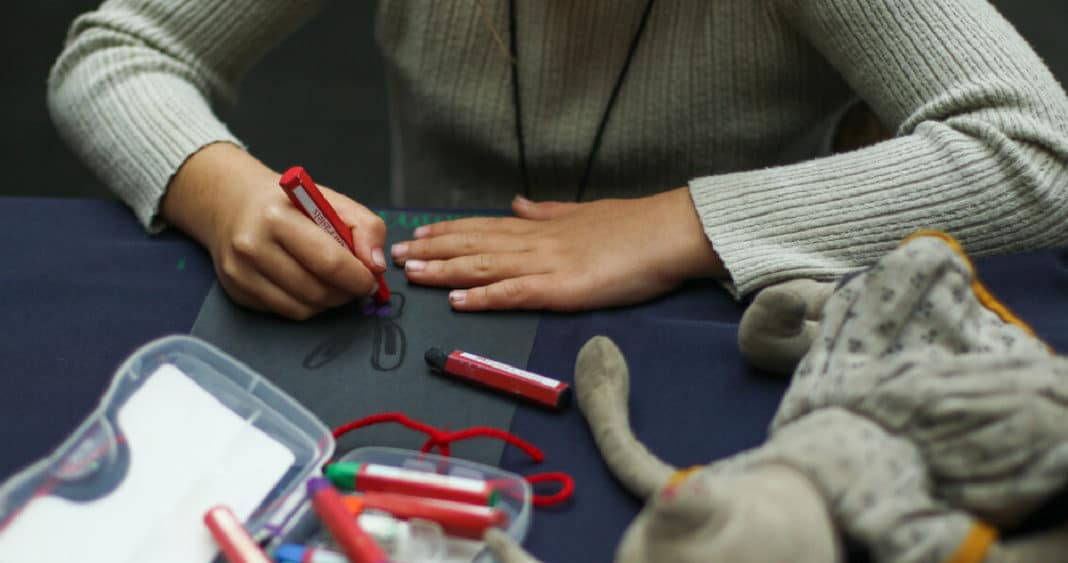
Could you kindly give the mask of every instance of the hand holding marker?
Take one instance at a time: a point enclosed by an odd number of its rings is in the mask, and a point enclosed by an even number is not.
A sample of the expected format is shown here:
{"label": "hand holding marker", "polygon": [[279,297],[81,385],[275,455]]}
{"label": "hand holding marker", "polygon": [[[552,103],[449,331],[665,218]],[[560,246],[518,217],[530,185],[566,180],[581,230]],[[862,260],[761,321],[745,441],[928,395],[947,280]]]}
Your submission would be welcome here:
{"label": "hand holding marker", "polygon": [[[295,206],[343,246],[355,255],[355,246],[350,228],[343,222],[304,169],[299,166],[293,166],[282,175],[279,183]],[[390,296],[390,291],[382,274],[375,274],[377,286],[372,296],[376,303],[380,305],[387,303]]]}

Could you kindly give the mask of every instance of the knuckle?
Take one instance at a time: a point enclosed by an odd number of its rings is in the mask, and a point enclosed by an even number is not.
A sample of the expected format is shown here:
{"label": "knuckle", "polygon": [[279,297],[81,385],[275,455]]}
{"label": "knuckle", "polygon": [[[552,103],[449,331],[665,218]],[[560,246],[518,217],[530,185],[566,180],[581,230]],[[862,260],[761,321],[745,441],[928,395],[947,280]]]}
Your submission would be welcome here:
{"label": "knuckle", "polygon": [[478,248],[481,242],[482,238],[479,233],[468,232],[463,234],[460,240],[461,249],[466,253],[472,253]]}
{"label": "knuckle", "polygon": [[415,240],[408,243],[408,257],[414,257],[416,258],[428,256],[433,249],[433,239],[422,239],[420,240]]}
{"label": "knuckle", "polygon": [[473,306],[484,306],[490,303],[492,296],[490,289],[486,287],[478,287],[467,290],[467,304]]}
{"label": "knuckle", "polygon": [[344,257],[338,252],[329,251],[321,254],[318,261],[321,270],[325,275],[333,277],[338,275],[344,267],[345,263]]}
{"label": "knuckle", "polygon": [[476,273],[481,276],[485,276],[491,274],[495,269],[496,265],[496,261],[493,255],[487,254],[478,254],[475,258],[474,268]]}
{"label": "knuckle", "polygon": [[263,221],[267,224],[273,226],[284,222],[286,214],[286,211],[280,203],[273,203],[263,208],[261,216]]}
{"label": "knuckle", "polygon": [[369,225],[369,230],[374,236],[382,238],[386,237],[387,229],[385,223],[381,218],[376,217]]}
{"label": "knuckle", "polygon": [[220,260],[217,269],[219,276],[227,280],[232,284],[236,284],[240,278],[241,268],[237,259],[232,256],[227,256]]}
{"label": "knuckle", "polygon": [[518,304],[523,302],[527,295],[528,291],[527,285],[524,281],[517,279],[510,279],[501,283],[499,287],[501,295],[506,302],[512,304]]}
{"label": "knuckle", "polygon": [[244,257],[249,257],[253,256],[257,249],[256,237],[247,232],[243,232],[234,235],[231,241],[231,246],[235,254]]}

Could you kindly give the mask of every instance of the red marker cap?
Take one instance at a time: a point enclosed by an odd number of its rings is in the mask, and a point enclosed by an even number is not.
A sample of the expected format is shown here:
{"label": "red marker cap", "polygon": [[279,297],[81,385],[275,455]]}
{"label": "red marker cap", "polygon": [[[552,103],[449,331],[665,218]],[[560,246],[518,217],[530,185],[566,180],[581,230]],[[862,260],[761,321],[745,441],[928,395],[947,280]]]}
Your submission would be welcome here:
{"label": "red marker cap", "polygon": [[[281,176],[279,183],[293,204],[306,216],[352,253],[355,254],[354,243],[350,227],[342,220],[320,191],[317,186],[302,166],[293,166]],[[371,297],[380,305],[387,303],[391,294],[382,274],[375,274],[377,286]]]}

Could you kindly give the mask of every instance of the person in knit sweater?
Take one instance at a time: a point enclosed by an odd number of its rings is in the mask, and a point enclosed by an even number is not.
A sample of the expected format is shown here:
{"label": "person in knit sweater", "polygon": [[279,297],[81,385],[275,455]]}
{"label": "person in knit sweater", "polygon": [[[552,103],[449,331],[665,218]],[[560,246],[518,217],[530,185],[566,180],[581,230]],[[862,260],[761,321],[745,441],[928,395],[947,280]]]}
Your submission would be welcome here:
{"label": "person in knit sweater", "polygon": [[[1068,244],[1068,97],[1036,54],[992,6],[980,0],[720,0],[603,0],[559,2],[380,0],[375,31],[386,66],[392,133],[392,203],[407,206],[512,206],[515,218],[461,220],[424,227],[388,250],[414,283],[449,287],[452,307],[463,310],[514,308],[580,309],[634,303],[662,294],[690,277],[718,277],[737,298],[782,281],[800,278],[833,279],[871,264],[917,227],[949,231],[975,256]],[[234,102],[240,77],[262,54],[321,8],[316,0],[112,0],[76,19],[49,79],[49,109],[62,136],[153,232],[173,224],[209,248],[223,286],[238,303],[299,319],[371,291],[374,273],[386,269],[383,225],[370,211],[339,192],[326,193],[358,240],[355,260],[295,210],[276,186],[278,173],[256,160],[212,112],[212,104]],[[840,115],[860,99],[893,138],[864,148],[813,159],[830,151],[796,149],[827,145]]]}

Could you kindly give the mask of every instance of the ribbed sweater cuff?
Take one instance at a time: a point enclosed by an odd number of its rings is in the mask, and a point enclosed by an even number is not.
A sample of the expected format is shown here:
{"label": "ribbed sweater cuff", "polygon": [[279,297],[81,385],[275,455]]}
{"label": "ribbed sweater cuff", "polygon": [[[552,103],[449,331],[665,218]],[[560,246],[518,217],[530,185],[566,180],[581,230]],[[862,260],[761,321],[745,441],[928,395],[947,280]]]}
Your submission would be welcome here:
{"label": "ribbed sweater cuff", "polygon": [[869,265],[894,247],[902,238],[920,228],[934,228],[951,233],[980,254],[1006,250],[999,247],[999,237],[1014,241],[1010,246],[1041,245],[1045,236],[1038,229],[1057,229],[1052,225],[1021,224],[1018,218],[1037,212],[1045,204],[1037,191],[1029,194],[1011,189],[1011,169],[979,142],[944,127],[921,127],[921,134],[902,137],[867,149],[788,166],[692,179],[689,190],[705,231],[732,278],[731,290],[736,298],[777,282],[802,277],[828,280]]}
{"label": "ribbed sweater cuff", "polygon": [[[241,142],[214,116],[200,92],[187,81],[165,73],[143,73],[133,77],[128,77],[120,87],[101,89],[100,93],[57,91],[52,99],[53,115],[61,132],[80,155],[134,212],[141,223],[151,232],[161,231],[165,225],[159,217],[160,202],[171,179],[185,161],[203,147],[216,142],[228,142],[241,146]],[[78,103],[91,95],[94,103],[77,111],[62,105]],[[72,80],[67,82],[70,88],[86,82]]]}

